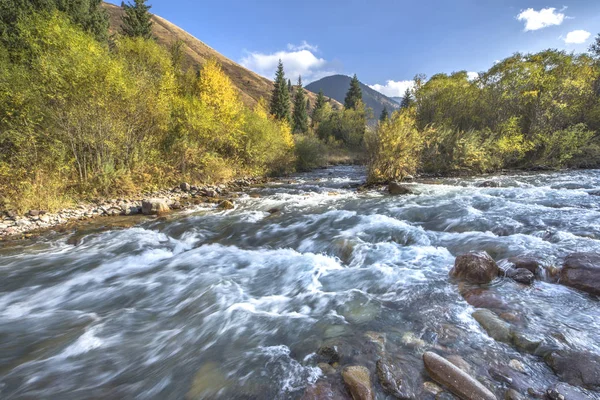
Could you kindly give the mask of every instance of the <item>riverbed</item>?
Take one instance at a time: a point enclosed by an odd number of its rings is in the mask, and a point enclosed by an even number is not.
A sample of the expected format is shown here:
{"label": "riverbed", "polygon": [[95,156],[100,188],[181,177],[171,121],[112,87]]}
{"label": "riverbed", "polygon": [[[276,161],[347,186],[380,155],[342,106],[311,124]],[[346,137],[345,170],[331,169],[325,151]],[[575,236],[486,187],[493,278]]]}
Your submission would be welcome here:
{"label": "riverbed", "polygon": [[[511,257],[531,257],[548,269],[559,268],[568,253],[600,251],[600,197],[592,193],[600,187],[600,170],[520,173],[492,177],[448,178],[408,184],[417,194],[393,197],[380,190],[359,192],[354,188],[366,179],[362,167],[344,166],[312,172],[248,189],[235,200],[235,209],[223,211],[201,206],[165,217],[142,219],[137,226],[94,231],[70,241],[72,233],[48,233],[34,240],[0,247],[0,399],[24,398],[297,399],[324,380],[343,393],[339,370],[346,365],[363,365],[370,369],[378,399],[391,398],[377,380],[376,363],[383,353],[398,358],[419,398],[436,398],[420,357],[428,350],[457,360],[500,399],[510,387],[522,393],[542,393],[562,382],[542,358],[492,339],[471,315],[477,309],[465,300],[465,290],[480,290],[496,312],[521,332],[569,350],[600,354],[600,310],[598,298],[539,277],[531,287],[501,277],[486,287],[472,288],[450,280],[448,274],[457,256],[471,251],[487,251],[502,267]],[[326,372],[317,366],[324,361],[317,351],[330,344],[340,347],[340,359]],[[573,386],[583,398],[600,398],[599,392]],[[487,179],[498,183],[499,187],[479,187]]]}

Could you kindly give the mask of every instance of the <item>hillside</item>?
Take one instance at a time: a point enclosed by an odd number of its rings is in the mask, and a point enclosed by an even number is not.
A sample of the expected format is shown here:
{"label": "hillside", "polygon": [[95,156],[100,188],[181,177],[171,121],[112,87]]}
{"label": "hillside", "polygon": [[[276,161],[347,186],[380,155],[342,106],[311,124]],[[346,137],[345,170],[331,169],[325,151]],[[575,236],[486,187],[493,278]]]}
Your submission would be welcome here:
{"label": "hillside", "polygon": [[[343,103],[350,84],[351,78],[344,75],[334,75],[323,78],[308,85],[305,88],[312,92],[317,93],[321,90],[323,90],[324,95]],[[361,87],[363,95],[363,100],[366,106],[372,109],[374,118],[378,118],[385,106],[389,112],[399,108],[399,104],[388,97],[361,83]]]}
{"label": "hillside", "polygon": [[[178,40],[183,42],[184,46],[186,67],[198,68],[211,58],[217,59],[225,72],[231,79],[235,87],[239,90],[242,101],[249,106],[253,106],[262,97],[269,99],[273,88],[273,82],[257,74],[232,61],[179,27],[154,14],[153,19],[153,33],[159,43],[168,47]],[[117,33],[121,24],[122,8],[109,3],[102,3],[108,13],[110,20],[110,33]],[[316,94],[306,91],[313,105],[316,99]]]}

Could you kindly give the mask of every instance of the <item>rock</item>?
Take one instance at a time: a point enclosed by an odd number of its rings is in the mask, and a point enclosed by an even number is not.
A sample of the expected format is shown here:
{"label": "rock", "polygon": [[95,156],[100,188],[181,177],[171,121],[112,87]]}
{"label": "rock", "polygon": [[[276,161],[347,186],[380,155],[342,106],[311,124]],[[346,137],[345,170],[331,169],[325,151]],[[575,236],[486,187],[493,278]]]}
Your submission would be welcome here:
{"label": "rock", "polygon": [[318,363],[317,367],[318,366],[324,374],[329,375],[335,374],[336,373],[336,369],[329,364],[327,363]]}
{"label": "rock", "polygon": [[467,254],[461,255],[456,258],[454,267],[450,272],[450,277],[458,279],[465,280],[472,283],[483,284],[487,284],[497,277],[500,271],[498,266],[494,260],[485,252],[472,252]]}
{"label": "rock", "polygon": [[261,196],[261,195],[257,193],[252,193],[248,196],[251,198],[257,199],[262,197]]}
{"label": "rock", "polygon": [[380,383],[385,392],[393,396],[398,399],[412,399],[417,397],[414,389],[410,388],[407,380],[414,371],[403,371],[403,370],[398,363],[393,362],[391,358],[386,356],[378,360],[376,364],[376,372]]}
{"label": "rock", "polygon": [[550,400],[565,400],[565,396],[561,394],[558,390],[554,389],[548,389],[546,393],[546,397]]}
{"label": "rock", "polygon": [[410,175],[407,175],[403,177],[402,181],[409,182],[411,182],[415,180],[414,176]]}
{"label": "rock", "polygon": [[535,259],[530,257],[513,257],[507,260],[513,264],[515,269],[525,269],[529,270],[532,274],[537,274],[542,267],[541,263]]}
{"label": "rock", "polygon": [[404,195],[411,194],[412,192],[413,191],[404,185],[402,185],[397,182],[390,182],[388,186],[388,190],[389,194],[394,195]]}
{"label": "rock", "polygon": [[187,400],[191,400],[213,398],[217,398],[223,390],[232,385],[232,383],[225,374],[221,371],[216,363],[212,362],[207,362],[196,374],[194,378],[190,389],[185,397]]}
{"label": "rock", "polygon": [[364,336],[371,342],[375,344],[377,346],[379,353],[384,353],[385,351],[385,347],[387,339],[387,337],[385,333],[381,333],[372,331],[367,331]]}
{"label": "rock", "polygon": [[526,398],[525,397],[515,390],[511,388],[506,391],[504,398],[506,400],[523,400]]}
{"label": "rock", "polygon": [[510,269],[506,272],[506,276],[519,283],[527,285],[532,285],[535,280],[535,276],[532,272],[527,269],[523,268],[517,269]]}
{"label": "rock", "polygon": [[487,288],[473,288],[465,290],[460,290],[461,294],[467,303],[471,305],[476,308],[483,308],[490,309],[505,310],[509,309],[508,304],[499,295],[492,291]]}
{"label": "rock", "polygon": [[348,366],[342,372],[342,377],[353,399],[354,400],[375,400],[374,394],[369,371],[366,367],[360,366]]}
{"label": "rock", "polygon": [[319,380],[317,383],[308,387],[301,398],[301,400],[345,400],[349,398],[347,394],[342,392],[342,390],[332,385],[329,381],[325,380]]}
{"label": "rock", "polygon": [[600,356],[592,353],[575,351],[560,350],[549,353],[545,358],[545,361],[562,380],[572,385],[584,387],[588,389],[595,390],[600,389]]}
{"label": "rock", "polygon": [[560,275],[560,283],[573,288],[581,290],[588,293],[600,296],[600,254],[596,253],[575,253],[566,257]]}
{"label": "rock", "polygon": [[230,210],[235,208],[234,204],[230,201],[228,200],[224,200],[218,204],[217,208],[224,210]]}
{"label": "rock", "polygon": [[556,385],[546,393],[547,397],[549,397],[549,391],[554,393],[550,394],[555,396],[557,394],[567,400],[588,400],[591,398],[587,394],[583,393],[581,389],[572,386],[565,383],[559,383]]}
{"label": "rock", "polygon": [[424,365],[428,373],[435,381],[448,388],[453,393],[463,399],[492,400],[496,400],[496,396],[479,382],[457,367],[442,357],[432,352],[426,352],[423,356]]}
{"label": "rock", "polygon": [[28,213],[28,215],[32,217],[36,217],[40,215],[40,211],[38,210],[30,210]]}
{"label": "rock", "polygon": [[272,215],[275,214],[279,214],[281,212],[280,209],[276,208],[272,208],[267,211],[267,212]]}
{"label": "rock", "polygon": [[524,366],[520,361],[515,359],[511,359],[509,363],[509,366],[515,370],[522,373],[526,373],[526,370]]}
{"label": "rock", "polygon": [[17,217],[17,213],[15,211],[11,210],[7,211],[6,212],[6,216],[11,219],[15,219]]}
{"label": "rock", "polygon": [[184,182],[180,184],[180,189],[184,192],[190,192],[191,190],[191,185],[187,183]]}
{"label": "rock", "polygon": [[183,208],[182,204],[178,201],[173,201],[175,202],[171,203],[170,208],[173,210],[181,210]]}
{"label": "rock", "polygon": [[475,320],[480,324],[490,337],[500,342],[509,343],[511,342],[511,329],[509,324],[499,318],[496,314],[489,310],[483,309],[475,311],[472,315]]}
{"label": "rock", "polygon": [[152,199],[147,199],[143,200],[142,205],[142,213],[145,215],[158,215],[170,212],[170,209],[166,200],[158,198],[154,198]]}
{"label": "rock", "polygon": [[478,187],[485,188],[497,188],[501,187],[501,186],[500,182],[496,181],[488,180],[489,181],[485,181],[477,185]]}
{"label": "rock", "polygon": [[334,345],[325,345],[318,348],[317,354],[320,358],[320,359],[329,364],[332,364],[340,361],[340,356],[338,346]]}

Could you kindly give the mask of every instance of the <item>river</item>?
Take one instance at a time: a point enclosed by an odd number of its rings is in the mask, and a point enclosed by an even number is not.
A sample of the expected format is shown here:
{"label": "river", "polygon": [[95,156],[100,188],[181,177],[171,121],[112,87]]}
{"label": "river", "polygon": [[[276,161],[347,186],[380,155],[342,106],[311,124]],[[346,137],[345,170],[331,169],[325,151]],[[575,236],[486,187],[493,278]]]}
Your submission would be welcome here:
{"label": "river", "polygon": [[[501,372],[510,364],[521,369],[525,387],[543,391],[560,381],[541,357],[520,352],[511,345],[492,340],[471,315],[475,309],[461,294],[466,288],[447,277],[457,255],[476,250],[486,251],[501,265],[512,256],[532,256],[546,266],[560,266],[566,254],[582,251],[600,252],[600,197],[588,193],[600,187],[600,171],[576,171],[504,175],[491,178],[449,178],[410,184],[420,195],[392,196],[376,190],[358,194],[351,186],[365,181],[363,168],[344,166],[298,175],[283,181],[252,188],[235,200],[236,208],[227,212],[200,207],[163,218],[142,220],[136,227],[92,231],[74,242],[70,233],[51,233],[30,241],[0,247],[0,398],[90,399],[95,398],[222,399],[300,399],[306,388],[324,378],[316,351],[325,343],[339,343],[347,350],[341,363],[365,365],[373,371],[377,356],[367,338],[375,334],[386,337],[386,352],[401,355],[415,382],[428,381],[420,356],[427,350],[459,357],[476,377],[501,398],[509,385]],[[540,278],[530,288],[509,279],[499,279],[483,289],[523,331],[565,347],[600,354],[600,309],[597,298]],[[500,188],[477,187],[485,179],[500,181]],[[378,383],[374,383],[378,399],[387,398]],[[599,398],[597,392],[580,392],[589,398]]]}

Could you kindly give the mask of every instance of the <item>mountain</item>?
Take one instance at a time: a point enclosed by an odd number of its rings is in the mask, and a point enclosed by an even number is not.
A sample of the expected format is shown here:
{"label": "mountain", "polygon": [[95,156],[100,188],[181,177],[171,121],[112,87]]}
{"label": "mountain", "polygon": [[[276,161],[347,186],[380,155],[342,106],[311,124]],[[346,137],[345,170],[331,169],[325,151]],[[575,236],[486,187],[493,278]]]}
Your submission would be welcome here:
{"label": "mountain", "polygon": [[390,97],[390,99],[391,99],[397,103],[397,104],[401,104],[403,99],[403,97],[398,97],[394,96],[396,97]]}
{"label": "mountain", "polygon": [[[333,75],[311,83],[304,87],[312,92],[317,93],[322,90],[325,96],[329,97],[343,104],[345,97],[350,85],[351,78],[344,75]],[[378,119],[385,106],[390,113],[394,110],[399,108],[399,104],[394,100],[382,94],[362,83],[360,83],[361,88],[365,105],[373,110],[373,119]]]}
{"label": "mountain", "polygon": [[[229,59],[179,27],[156,15],[153,15],[153,33],[159,44],[169,47],[178,40],[182,41],[185,54],[184,65],[188,68],[198,69],[209,59],[214,58],[218,60],[222,67],[240,93],[241,100],[248,106],[254,106],[261,97],[270,99],[273,88],[273,82],[251,71]],[[113,4],[103,3],[103,6],[109,14],[111,34],[119,33],[121,24],[121,18],[124,12],[122,8]],[[316,94],[306,91],[312,105],[316,100]],[[341,104],[334,104],[334,107],[341,107]]]}

